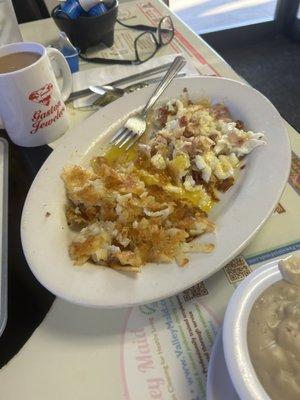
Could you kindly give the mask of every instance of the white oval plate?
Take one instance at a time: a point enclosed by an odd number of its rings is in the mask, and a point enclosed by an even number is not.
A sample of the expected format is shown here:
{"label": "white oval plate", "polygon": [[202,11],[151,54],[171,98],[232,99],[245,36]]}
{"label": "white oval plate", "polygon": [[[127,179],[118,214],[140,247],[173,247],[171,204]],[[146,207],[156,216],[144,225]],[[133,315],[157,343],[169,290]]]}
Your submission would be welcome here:
{"label": "white oval plate", "polygon": [[127,115],[143,105],[154,87],[147,88],[126,96],[100,110],[68,133],[46,161],[36,177],[29,192],[24,206],[21,224],[21,233],[23,249],[29,266],[36,277],[42,284],[57,296],[78,304],[99,307],[125,307],[158,300],[178,293],[215,273],[241,251],[261,227],[276,206],[288,177],[290,166],[290,149],[288,137],[279,114],[270,102],[261,94],[249,86],[227,79],[210,77],[176,79],[165,92],[163,100],[178,97],[184,88],[188,89],[191,99],[210,98],[214,102],[224,102],[229,108],[234,118],[243,120],[248,128],[254,131],[264,131],[269,145],[256,148],[247,159],[247,164],[235,186],[225,196],[209,216],[217,223],[216,248],[212,254],[192,254],[188,266],[182,269],[175,264],[149,264],[137,275],[117,272],[111,269],[90,264],[80,267],[73,266],[68,254],[68,247],[70,240],[70,234],[64,214],[64,208],[66,201],[64,186],[60,176],[63,167],[67,164],[79,163],[85,165],[91,157],[101,152],[101,148]]}

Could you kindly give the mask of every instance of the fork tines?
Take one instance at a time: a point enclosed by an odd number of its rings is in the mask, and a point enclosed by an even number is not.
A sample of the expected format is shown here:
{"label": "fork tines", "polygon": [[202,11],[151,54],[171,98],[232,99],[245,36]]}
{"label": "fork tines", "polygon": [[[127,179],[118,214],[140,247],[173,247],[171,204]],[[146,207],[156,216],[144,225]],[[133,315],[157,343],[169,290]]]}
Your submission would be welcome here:
{"label": "fork tines", "polygon": [[[126,150],[128,150],[138,138],[138,135],[132,131],[127,128],[121,128],[121,129],[117,131],[117,132],[112,139],[111,138],[110,144],[114,145],[120,148],[122,148],[127,144]],[[134,142],[130,141],[134,140]]]}

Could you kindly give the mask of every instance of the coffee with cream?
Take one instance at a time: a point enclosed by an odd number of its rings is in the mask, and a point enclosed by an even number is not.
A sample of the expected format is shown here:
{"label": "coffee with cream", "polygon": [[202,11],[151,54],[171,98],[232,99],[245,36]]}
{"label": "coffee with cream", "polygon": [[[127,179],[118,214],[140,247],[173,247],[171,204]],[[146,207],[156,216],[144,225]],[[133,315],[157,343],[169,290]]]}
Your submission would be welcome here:
{"label": "coffee with cream", "polygon": [[17,71],[31,65],[37,61],[41,56],[40,54],[32,52],[20,52],[16,53],[13,53],[1,56],[0,59],[0,74],[12,72]]}

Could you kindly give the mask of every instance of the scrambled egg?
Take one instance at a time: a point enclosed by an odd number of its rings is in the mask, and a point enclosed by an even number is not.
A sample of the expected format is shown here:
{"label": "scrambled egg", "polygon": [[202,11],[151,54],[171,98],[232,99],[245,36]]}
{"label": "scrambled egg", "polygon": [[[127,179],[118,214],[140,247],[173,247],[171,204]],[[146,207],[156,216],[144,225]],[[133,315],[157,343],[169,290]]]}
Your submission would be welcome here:
{"label": "scrambled egg", "polygon": [[235,174],[240,166],[240,160],[256,147],[265,143],[263,134],[247,131],[241,121],[233,121],[227,108],[221,104],[213,105],[207,101],[192,103],[185,92],[182,97],[157,108],[149,117],[147,134],[143,141],[127,152],[114,148],[109,149],[104,156],[93,159],[90,168],[84,169],[78,166],[66,167],[62,174],[69,201],[66,211],[66,217],[71,228],[76,227],[75,237],[69,248],[70,255],[76,264],[82,264],[89,260],[112,268],[137,272],[148,262],[170,262],[175,258],[180,266],[186,265],[188,259],[185,254],[192,251],[209,252],[215,247],[210,243],[198,245],[192,242],[196,237],[215,230],[215,226],[206,216],[219,197],[219,193],[227,190],[235,183]]}

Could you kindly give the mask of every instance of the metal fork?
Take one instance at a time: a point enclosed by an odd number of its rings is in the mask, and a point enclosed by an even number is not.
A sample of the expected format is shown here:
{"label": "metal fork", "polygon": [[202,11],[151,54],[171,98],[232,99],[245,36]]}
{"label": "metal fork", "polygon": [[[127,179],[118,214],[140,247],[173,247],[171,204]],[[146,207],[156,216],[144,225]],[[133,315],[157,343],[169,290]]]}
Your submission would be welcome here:
{"label": "metal fork", "polygon": [[186,60],[181,56],[177,56],[174,60],[167,72],[159,84],[156,88],[143,109],[138,115],[128,118],[123,127],[118,130],[110,141],[110,144],[114,145],[119,148],[125,147],[126,152],[146,131],[146,117],[148,112],[153,106],[158,99],[176,75],[182,68],[186,64]]}
{"label": "metal fork", "polygon": [[[162,76],[160,76],[156,78],[149,79],[135,83],[125,87],[126,88],[117,88],[116,87],[117,91],[108,91],[96,98],[96,100],[92,101],[90,105],[99,107],[103,107],[108,104],[118,99],[124,95],[147,87],[151,84],[156,84],[162,80]],[[102,88],[107,88],[107,85],[104,86],[94,86],[93,89],[90,85],[91,90],[96,89],[94,92],[100,88],[99,93]],[[178,73],[174,79],[180,77],[186,76],[185,72]],[[110,85],[111,88],[114,88],[114,86]]]}

